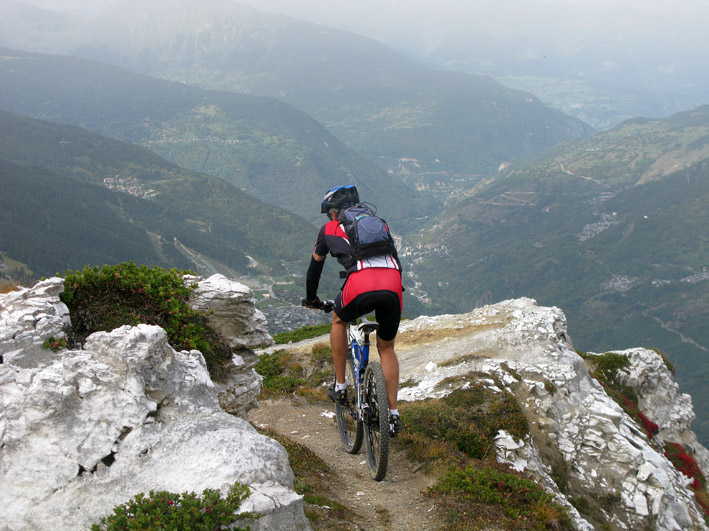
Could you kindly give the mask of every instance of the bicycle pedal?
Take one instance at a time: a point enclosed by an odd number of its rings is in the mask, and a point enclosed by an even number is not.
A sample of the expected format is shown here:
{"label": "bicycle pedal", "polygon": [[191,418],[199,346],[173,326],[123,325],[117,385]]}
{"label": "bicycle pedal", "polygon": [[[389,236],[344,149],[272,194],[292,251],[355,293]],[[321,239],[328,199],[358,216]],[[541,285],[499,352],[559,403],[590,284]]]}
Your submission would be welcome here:
{"label": "bicycle pedal", "polygon": [[399,415],[391,415],[389,419],[389,431],[391,437],[397,437],[402,428],[402,424]]}
{"label": "bicycle pedal", "polygon": [[339,390],[339,391],[335,389],[335,385],[333,384],[328,388],[327,393],[328,397],[335,403],[343,405],[347,403],[347,389]]}

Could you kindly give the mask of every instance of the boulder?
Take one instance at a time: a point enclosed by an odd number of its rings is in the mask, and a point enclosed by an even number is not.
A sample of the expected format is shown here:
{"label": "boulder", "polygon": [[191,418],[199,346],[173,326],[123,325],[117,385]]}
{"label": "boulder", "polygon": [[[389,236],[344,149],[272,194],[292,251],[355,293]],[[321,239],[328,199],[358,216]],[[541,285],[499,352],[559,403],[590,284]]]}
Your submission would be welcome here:
{"label": "boulder", "polygon": [[64,329],[70,324],[68,308],[58,299],[64,288],[64,279],[54,277],[38,283],[30,289],[23,288],[0,296],[0,359],[18,366],[24,366],[26,358],[29,365],[40,363],[40,357],[48,362],[53,356],[52,351],[42,347],[43,342],[52,337],[60,339],[65,337]]}
{"label": "boulder", "polygon": [[260,394],[262,378],[253,370],[259,358],[252,349],[261,346],[275,343],[267,331],[267,323],[265,317],[256,307],[252,291],[247,287],[220,274],[216,274],[206,279],[192,276],[185,276],[186,283],[195,286],[190,302],[192,309],[207,315],[210,325],[223,336],[233,351],[232,360],[224,365],[228,373],[223,380],[215,382],[220,403],[224,410],[238,416],[245,417],[247,411],[257,405],[256,397]]}
{"label": "boulder", "polygon": [[192,309],[208,314],[209,324],[224,337],[232,348],[253,348],[273,344],[273,340],[267,331],[267,322],[263,313],[256,308],[253,293],[247,286],[227,278],[220,274],[215,274],[206,279],[190,276],[186,277],[186,282],[196,284],[190,302]]}
{"label": "boulder", "polygon": [[0,352],[3,356],[0,371],[0,475],[4,503],[1,530],[86,529],[136,494],[153,490],[201,493],[205,488],[219,489],[225,494],[236,482],[248,485],[252,493],[240,510],[259,512],[263,517],[249,524],[254,529],[310,529],[303,512],[302,498],[293,491],[293,476],[285,450],[279,443],[257,432],[247,421],[221,410],[216,388],[207,371],[203,356],[197,351],[176,352],[167,342],[165,331],[157,326],[142,325],[89,335],[83,349],[53,352],[40,346],[49,336],[61,337],[69,314],[58,298],[64,283],[61,279],[50,279],[33,287],[0,296]]}

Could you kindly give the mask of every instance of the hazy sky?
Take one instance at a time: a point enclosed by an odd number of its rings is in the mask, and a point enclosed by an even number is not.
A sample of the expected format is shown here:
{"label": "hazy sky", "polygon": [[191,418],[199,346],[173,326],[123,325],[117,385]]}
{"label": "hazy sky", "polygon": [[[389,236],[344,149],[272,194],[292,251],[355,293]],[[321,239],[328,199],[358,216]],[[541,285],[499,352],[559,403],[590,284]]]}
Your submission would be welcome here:
{"label": "hazy sky", "polygon": [[[709,41],[706,37],[706,23],[709,19],[709,0],[240,0],[236,3],[246,4],[264,12],[278,13],[374,38],[416,58],[425,59],[443,42],[457,42],[468,49],[472,46],[482,54],[488,44],[495,42],[495,50],[506,50],[505,42],[515,41],[514,49],[519,59],[540,55],[575,56],[577,51],[585,50],[602,56],[604,46],[608,51],[608,58],[601,58],[610,65],[617,63],[615,56],[625,55],[651,66],[659,73],[670,71],[680,64],[688,64],[687,70],[709,70]],[[42,7],[72,12],[95,12],[119,0],[23,0]],[[460,39],[460,35],[481,36],[473,45],[470,40]],[[199,4],[203,0],[185,0]]]}
{"label": "hazy sky", "polygon": [[[637,30],[644,24],[663,24],[673,28],[685,28],[691,33],[697,32],[706,24],[709,7],[708,0],[240,0],[236,3],[247,4],[259,10],[283,14],[345,29],[359,29],[379,32],[388,28],[397,30],[408,27],[412,33],[433,34],[448,29],[473,23],[486,23],[499,26],[501,31],[520,28],[534,33],[536,24],[544,24],[549,26],[582,25],[585,18],[596,19],[611,14],[613,23],[621,22],[630,29]],[[17,0],[50,9],[72,12],[96,12],[118,0]]]}
{"label": "hazy sky", "polygon": [[619,28],[633,34],[661,26],[673,35],[687,34],[691,36],[705,35],[709,4],[707,0],[310,0],[242,0],[242,2],[261,10],[280,13],[366,34],[385,40],[393,32],[398,39],[407,33],[409,38],[438,39],[444,32],[468,27],[483,27],[503,35],[509,33],[527,33],[531,35],[546,33],[546,37],[552,37],[556,30],[561,37],[578,29],[583,30],[590,22]]}

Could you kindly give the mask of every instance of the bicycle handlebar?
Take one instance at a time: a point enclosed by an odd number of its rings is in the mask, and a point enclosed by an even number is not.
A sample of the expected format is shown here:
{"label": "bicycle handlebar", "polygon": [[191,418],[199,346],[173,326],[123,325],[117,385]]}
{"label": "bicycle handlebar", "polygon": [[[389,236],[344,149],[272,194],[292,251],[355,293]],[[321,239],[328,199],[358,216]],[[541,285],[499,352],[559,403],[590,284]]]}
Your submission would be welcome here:
{"label": "bicycle handlebar", "polygon": [[301,306],[322,310],[326,313],[331,313],[334,309],[334,300],[322,301],[318,301],[320,305],[314,305],[310,303],[304,298],[301,301]]}

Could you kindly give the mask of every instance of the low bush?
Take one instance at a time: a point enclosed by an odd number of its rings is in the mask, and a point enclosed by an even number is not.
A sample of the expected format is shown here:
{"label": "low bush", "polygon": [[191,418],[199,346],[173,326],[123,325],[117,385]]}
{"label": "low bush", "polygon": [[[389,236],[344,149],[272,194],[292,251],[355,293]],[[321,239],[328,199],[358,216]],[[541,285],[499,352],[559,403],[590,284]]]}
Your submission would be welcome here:
{"label": "low bush", "polygon": [[564,510],[553,502],[551,496],[533,482],[495,462],[493,441],[501,429],[520,439],[529,434],[529,424],[514,396],[507,392],[496,392],[478,382],[452,392],[443,398],[400,404],[400,411],[404,427],[396,443],[405,448],[410,458],[437,470],[442,475],[428,493],[447,516],[449,530],[485,529],[491,527],[509,529],[571,529],[571,524]]}
{"label": "low bush", "polygon": [[111,531],[128,530],[153,531],[172,529],[210,531],[232,529],[249,529],[249,527],[231,527],[237,519],[254,517],[253,515],[237,514],[242,501],[250,495],[248,487],[237,483],[225,498],[221,498],[219,490],[209,489],[204,490],[201,496],[191,493],[177,494],[165,491],[150,491],[147,496],[143,493],[138,494],[128,502],[115,507],[113,514],[101,519],[99,524],[92,525],[92,531]]}
{"label": "low bush", "polygon": [[313,395],[312,390],[320,387],[323,383],[332,379],[334,374],[331,349],[324,343],[318,343],[312,347],[310,355],[297,356],[292,352],[285,350],[280,350],[270,354],[262,354],[255,368],[256,372],[263,377],[262,394],[268,395],[291,394],[295,392],[306,395]]}
{"label": "low bush", "polygon": [[56,352],[63,349],[67,347],[67,342],[65,338],[60,338],[58,339],[51,335],[42,345],[44,348],[49,349]]}
{"label": "low bush", "polygon": [[696,500],[704,513],[705,520],[709,523],[709,496],[706,489],[707,485],[706,479],[704,475],[696,462],[685,450],[680,444],[672,442],[667,442],[664,448],[664,454],[673,464],[679,471],[692,480],[690,487],[694,491]]}
{"label": "low bush", "polygon": [[505,430],[518,438],[524,438],[529,432],[529,425],[514,397],[509,393],[495,393],[479,383],[464,389],[458,389],[443,398],[402,404],[400,409],[402,421],[404,425],[400,439],[402,444],[408,449],[411,456],[425,462],[438,460],[451,461],[460,461],[459,452],[471,458],[482,459],[488,455],[494,438],[500,430]]}
{"label": "low bush", "polygon": [[231,350],[217,332],[210,327],[205,316],[191,309],[188,300],[193,288],[184,285],[183,274],[174,269],[168,270],[157,267],[138,266],[131,262],[113,266],[87,267],[82,271],[65,273],[65,290],[60,297],[70,310],[72,326],[67,337],[72,347],[80,347],[88,335],[98,331],[109,331],[124,325],[150,324],[160,326],[166,331],[170,345],[177,350],[198,349],[203,355],[212,378],[218,379],[224,375],[223,361],[232,357]]}
{"label": "low bush", "polygon": [[264,354],[259,357],[259,361],[255,367],[255,371],[263,377],[263,389],[275,392],[287,393],[291,393],[306,382],[304,379],[296,376],[289,375],[287,369],[287,364],[291,357],[290,353],[284,350],[282,350],[269,354]]}
{"label": "low bush", "polygon": [[448,512],[448,529],[457,530],[478,528],[494,522],[495,528],[508,529],[574,529],[564,509],[553,502],[553,497],[531,480],[513,472],[505,471],[492,467],[468,466],[464,468],[453,468],[433,486],[429,490],[427,494],[432,497],[446,496],[441,504]]}

